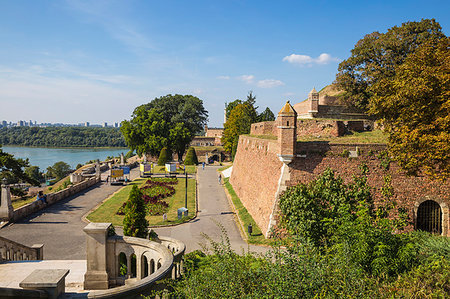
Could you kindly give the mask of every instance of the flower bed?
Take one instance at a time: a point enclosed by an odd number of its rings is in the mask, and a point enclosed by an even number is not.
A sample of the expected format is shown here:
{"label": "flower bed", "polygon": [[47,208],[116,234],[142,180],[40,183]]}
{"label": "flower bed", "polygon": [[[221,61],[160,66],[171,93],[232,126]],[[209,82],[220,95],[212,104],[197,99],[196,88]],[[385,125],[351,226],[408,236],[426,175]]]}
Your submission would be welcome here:
{"label": "flower bed", "polygon": [[[157,178],[153,179],[149,179],[141,188],[143,195],[143,199],[146,204],[147,208],[147,213],[152,216],[157,215],[161,215],[165,213],[170,205],[162,199],[164,199],[173,195],[174,195],[175,191],[173,185],[176,185],[179,181],[175,178]],[[125,215],[125,207],[127,202],[125,202],[119,209],[116,214],[121,215]]]}

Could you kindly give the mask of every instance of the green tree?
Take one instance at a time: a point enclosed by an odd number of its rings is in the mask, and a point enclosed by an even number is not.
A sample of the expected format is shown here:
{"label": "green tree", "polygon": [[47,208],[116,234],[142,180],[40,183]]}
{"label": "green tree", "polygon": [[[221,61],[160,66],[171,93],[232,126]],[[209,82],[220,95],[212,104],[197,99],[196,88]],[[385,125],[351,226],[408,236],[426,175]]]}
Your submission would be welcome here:
{"label": "green tree", "polygon": [[70,165],[62,161],[61,161],[54,163],[53,166],[47,168],[47,176],[53,177],[51,176],[53,176],[58,180],[60,180],[70,173],[71,170]]}
{"label": "green tree", "polygon": [[39,181],[30,176],[29,174],[24,171],[24,168],[29,167],[29,163],[28,159],[17,159],[12,155],[3,151],[0,144],[0,184],[4,178],[8,184],[11,184],[21,182],[29,183],[36,186],[39,186]]}
{"label": "green tree", "polygon": [[163,147],[167,146],[169,142],[168,135],[169,137],[169,126],[160,113],[158,113],[156,109],[146,109],[146,106],[143,105],[138,107],[134,110],[132,119],[129,121],[122,121],[120,129],[129,148],[136,151],[138,155],[149,154],[153,156],[157,156]]}
{"label": "green tree", "polygon": [[187,152],[184,163],[186,165],[196,165],[198,164],[198,160],[195,149],[196,148],[190,147]]}
{"label": "green tree", "polygon": [[370,112],[383,122],[385,129],[389,134],[388,143],[391,154],[401,167],[411,174],[416,174],[422,170],[429,176],[436,179],[450,178],[450,48],[450,41],[448,37],[436,42],[432,41],[419,46],[416,51],[405,59],[404,63],[396,67],[394,76],[379,79],[371,88],[373,95],[370,106]]}
{"label": "green tree", "polygon": [[41,182],[43,179],[42,172],[41,174],[40,170],[38,166],[28,166],[30,167],[25,167],[25,169],[24,170],[27,175],[37,181]]}
{"label": "green tree", "polygon": [[123,121],[121,130],[130,149],[136,150],[139,155],[148,154],[155,156],[160,152],[163,147],[173,150],[182,156],[195,134],[201,132],[207,120],[208,113],[203,106],[203,101],[191,95],[169,95],[171,94],[154,99],[149,103],[136,107],[130,121]]}
{"label": "green tree", "polygon": [[275,117],[274,113],[267,107],[262,113],[258,115],[257,120],[259,122],[271,121],[275,121],[276,118]]}
{"label": "green tree", "polygon": [[339,64],[338,73],[336,76],[336,82],[339,88],[346,92],[342,99],[346,104],[360,109],[366,111],[373,92],[370,87],[380,79],[393,77],[397,66],[403,63],[407,56],[412,53],[422,44],[431,41],[436,41],[445,37],[438,22],[433,19],[424,19],[419,22],[408,22],[404,23],[399,27],[395,26],[391,28],[385,33],[374,32],[365,36],[363,39],[359,40],[355,46],[351,51],[351,56]]}
{"label": "green tree", "polygon": [[129,236],[141,238],[146,238],[148,234],[148,226],[149,224],[145,217],[146,215],[146,207],[143,199],[143,195],[140,189],[134,184],[130,193],[127,203],[125,207],[125,214],[123,222],[123,231],[125,236]]}
{"label": "green tree", "polygon": [[169,152],[167,148],[165,147],[163,148],[162,148],[161,152],[160,152],[157,164],[160,166],[164,166],[166,162],[170,161],[169,156]]}
{"label": "green tree", "polygon": [[171,127],[169,135],[170,142],[175,153],[177,153],[178,159],[178,161],[182,161],[182,158],[184,153],[192,140],[192,136],[190,131],[189,131],[187,127],[184,126],[184,123],[177,123],[172,129]]}
{"label": "green tree", "polygon": [[226,151],[231,152],[233,158],[235,156],[240,135],[250,133],[251,124],[256,121],[256,112],[253,106],[247,103],[237,105],[231,112],[230,116],[224,126],[224,132],[222,138],[222,142]]}

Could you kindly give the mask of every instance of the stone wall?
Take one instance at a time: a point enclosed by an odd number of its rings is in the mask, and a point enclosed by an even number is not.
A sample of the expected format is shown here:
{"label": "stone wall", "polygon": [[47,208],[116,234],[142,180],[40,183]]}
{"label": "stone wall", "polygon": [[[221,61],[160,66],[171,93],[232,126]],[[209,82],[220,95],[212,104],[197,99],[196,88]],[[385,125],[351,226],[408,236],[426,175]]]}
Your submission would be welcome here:
{"label": "stone wall", "polygon": [[251,130],[250,134],[253,135],[270,135],[277,136],[278,132],[276,121],[267,121],[265,122],[261,122],[252,124],[251,126]]}
{"label": "stone wall", "polygon": [[262,139],[241,135],[239,139],[237,153],[233,165],[233,169],[230,181],[236,193],[264,234],[266,233],[269,223],[269,219],[275,202],[281,170],[283,163],[277,158],[278,144],[276,140],[272,140]]}
{"label": "stone wall", "polygon": [[[381,199],[381,188],[384,183],[384,177],[389,174],[392,179],[392,186],[395,192],[395,199],[400,206],[406,208],[411,220],[415,222],[415,206],[426,200],[433,200],[441,204],[443,208],[444,224],[443,230],[450,236],[448,229],[450,226],[448,214],[448,207],[450,204],[450,185],[437,181],[432,181],[423,176],[408,176],[400,169],[396,163],[390,162],[388,171],[382,165],[382,159],[379,154],[387,149],[385,145],[352,144],[340,145],[329,145],[321,143],[308,142],[310,143],[298,143],[297,148],[298,153],[307,157],[296,158],[290,165],[290,181],[286,184],[294,185],[300,182],[305,183],[309,182],[322,173],[325,169],[329,168],[333,169],[347,182],[351,181],[353,175],[362,173],[358,167],[364,163],[368,166],[369,171],[368,178],[368,183],[373,189],[373,193],[375,197],[375,203],[379,203]],[[353,158],[346,157],[347,153],[359,155]],[[414,227],[410,225],[410,230]]]}

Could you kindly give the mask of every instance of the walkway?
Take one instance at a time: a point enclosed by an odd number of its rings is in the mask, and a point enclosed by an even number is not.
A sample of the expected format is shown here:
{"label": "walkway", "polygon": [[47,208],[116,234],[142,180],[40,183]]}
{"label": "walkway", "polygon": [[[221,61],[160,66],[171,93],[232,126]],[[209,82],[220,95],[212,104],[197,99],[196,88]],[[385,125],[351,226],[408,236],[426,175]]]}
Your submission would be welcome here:
{"label": "walkway", "polygon": [[[87,225],[81,218],[103,200],[121,188],[121,186],[112,186],[103,182],[76,195],[56,203],[41,211],[33,214],[17,223],[7,226],[0,230],[0,235],[7,238],[26,245],[44,244],[44,260],[79,260],[86,259],[86,236],[82,229]],[[249,249],[258,252],[264,252],[268,248],[256,246],[249,246],[241,237],[223,188],[218,182],[217,166],[208,166],[203,170],[198,167],[198,188],[199,210],[198,217],[191,222],[176,226],[155,229],[156,233],[183,241],[187,247],[187,253],[201,248],[200,243],[207,243],[201,234],[205,234],[216,240],[220,240],[221,231],[216,223],[222,223],[233,249],[238,252]],[[131,170],[131,179],[137,178],[139,174],[138,168]],[[121,229],[117,229],[117,233],[121,233]]]}
{"label": "walkway", "polygon": [[214,240],[219,240],[222,234],[220,229],[216,223],[220,223],[224,228],[229,239],[232,247],[235,251],[239,253],[243,250],[249,249],[256,252],[265,252],[268,248],[257,246],[250,246],[242,239],[231,209],[222,186],[218,182],[217,166],[207,166],[203,171],[201,167],[198,167],[198,208],[199,210],[198,217],[192,222],[172,227],[154,229],[159,234],[183,241],[186,245],[188,253],[201,248],[200,244],[208,244],[202,234],[206,234]]}
{"label": "walkway", "polygon": [[[86,236],[82,229],[88,224],[82,221],[82,217],[86,214],[103,200],[121,188],[121,186],[112,186],[104,182],[100,183],[82,192],[54,204],[21,220],[0,230],[0,235],[11,240],[30,246],[34,244],[44,244],[44,259],[49,260],[79,260],[86,259]],[[131,179],[137,178],[140,169],[136,168],[131,171]]]}

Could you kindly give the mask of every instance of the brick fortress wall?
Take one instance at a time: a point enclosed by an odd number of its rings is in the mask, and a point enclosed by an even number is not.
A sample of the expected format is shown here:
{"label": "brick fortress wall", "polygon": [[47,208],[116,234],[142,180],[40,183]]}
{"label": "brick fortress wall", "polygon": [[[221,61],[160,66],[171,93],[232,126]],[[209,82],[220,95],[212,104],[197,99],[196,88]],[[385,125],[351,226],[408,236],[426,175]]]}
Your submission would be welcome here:
{"label": "brick fortress wall", "polygon": [[237,152],[233,165],[233,169],[230,181],[236,193],[245,207],[252,216],[256,223],[265,235],[269,222],[269,218],[272,211],[278,186],[281,168],[283,164],[277,157],[278,148],[278,144],[276,140],[261,139],[243,135],[240,135]]}

